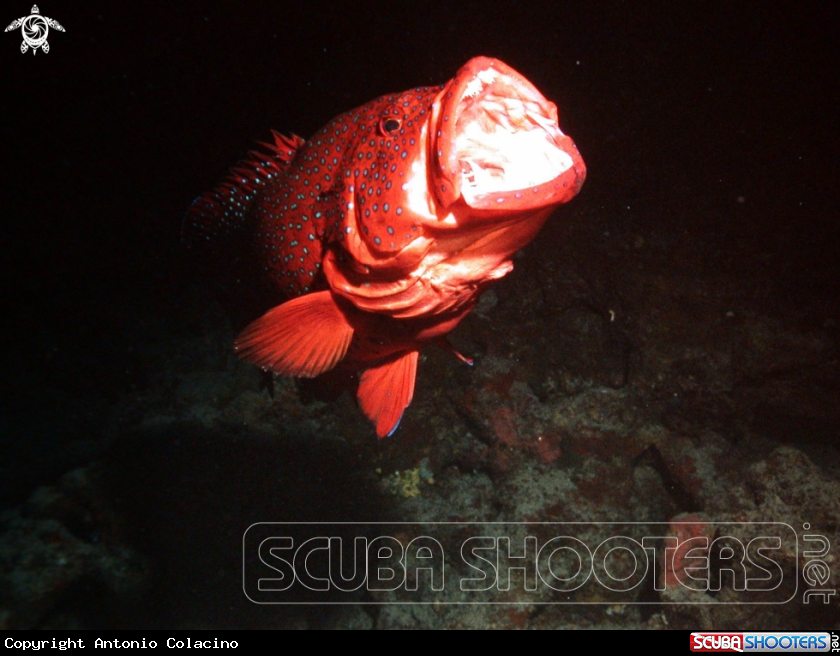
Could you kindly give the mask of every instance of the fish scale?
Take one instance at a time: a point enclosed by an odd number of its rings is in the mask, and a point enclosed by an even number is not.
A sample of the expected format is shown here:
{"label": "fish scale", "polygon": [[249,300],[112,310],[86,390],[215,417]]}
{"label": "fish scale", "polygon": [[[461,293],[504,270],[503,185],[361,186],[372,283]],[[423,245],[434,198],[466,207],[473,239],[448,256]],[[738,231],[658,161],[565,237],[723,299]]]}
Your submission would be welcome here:
{"label": "fish scale", "polygon": [[560,131],[556,107],[520,74],[498,60],[479,56],[466,64],[447,84],[385,95],[335,118],[307,141],[274,133],[274,140],[236,166],[223,184],[193,202],[184,224],[184,238],[189,246],[235,242],[235,235],[246,234],[259,270],[288,299],[251,323],[236,340],[235,349],[246,360],[283,375],[314,377],[343,362],[361,372],[358,395],[362,411],[375,423],[379,437],[392,434],[412,399],[419,349],[428,344],[440,344],[476,304],[482,291],[512,270],[512,254],[533,239],[553,208],[575,197],[585,178],[585,166],[572,140]]}

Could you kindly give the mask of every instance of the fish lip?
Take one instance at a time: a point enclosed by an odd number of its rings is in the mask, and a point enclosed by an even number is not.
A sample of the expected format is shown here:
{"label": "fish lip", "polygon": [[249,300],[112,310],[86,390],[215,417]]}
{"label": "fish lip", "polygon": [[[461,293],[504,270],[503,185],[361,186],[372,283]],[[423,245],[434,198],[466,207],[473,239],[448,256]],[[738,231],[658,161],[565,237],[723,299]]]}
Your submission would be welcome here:
{"label": "fish lip", "polygon": [[[475,211],[516,211],[533,209],[566,202],[578,193],[585,179],[586,168],[573,140],[559,130],[556,106],[545,98],[535,86],[521,74],[503,62],[490,57],[475,57],[465,64],[439,94],[431,120],[430,161],[434,162],[435,177],[433,191],[439,207],[446,209],[460,199]],[[506,90],[512,90],[510,97],[528,103],[530,107],[539,107],[538,120],[546,123],[556,146],[556,166],[550,170],[558,175],[536,179],[536,184],[511,185],[484,193],[477,193],[463,184],[462,163],[458,146],[459,120],[470,103],[468,99],[478,96],[498,78],[502,78]]]}

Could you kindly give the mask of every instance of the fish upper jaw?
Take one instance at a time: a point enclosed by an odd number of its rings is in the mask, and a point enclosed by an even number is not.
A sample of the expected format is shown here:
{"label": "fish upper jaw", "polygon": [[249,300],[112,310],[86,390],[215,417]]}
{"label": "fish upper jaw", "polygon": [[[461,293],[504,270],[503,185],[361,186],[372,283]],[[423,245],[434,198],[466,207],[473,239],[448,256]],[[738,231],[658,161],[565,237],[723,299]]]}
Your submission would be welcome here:
{"label": "fish upper jaw", "polygon": [[563,203],[577,194],[585,178],[586,170],[582,159],[572,140],[560,130],[556,105],[545,98],[526,78],[502,62],[487,57],[477,57],[468,62],[438,95],[431,118],[429,159],[435,167],[433,190],[438,205],[446,209],[459,199],[475,211],[522,211]]}

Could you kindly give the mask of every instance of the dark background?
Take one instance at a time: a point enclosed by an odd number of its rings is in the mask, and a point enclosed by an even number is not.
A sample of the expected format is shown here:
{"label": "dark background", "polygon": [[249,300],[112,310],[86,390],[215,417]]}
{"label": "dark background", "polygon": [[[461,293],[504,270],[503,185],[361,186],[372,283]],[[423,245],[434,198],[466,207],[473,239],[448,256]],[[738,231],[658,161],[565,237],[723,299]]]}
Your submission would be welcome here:
{"label": "dark background", "polygon": [[[270,128],[310,135],[334,115],[389,91],[445,81],[472,55],[496,56],[521,71],[560,106],[562,125],[575,139],[590,167],[583,197],[591,221],[608,221],[615,208],[632,205],[622,218],[655,230],[690,230],[692,239],[714,239],[723,248],[744,243],[773,252],[797,293],[829,292],[830,283],[838,232],[836,208],[838,169],[836,14],[831,3],[540,3],[379,3],[181,2],[153,8],[137,3],[49,3],[40,10],[65,25],[67,33],[50,33],[51,53],[21,56],[19,30],[2,36],[4,275],[16,307],[81,286],[118,304],[169,270],[178,257],[178,229],[183,210]],[[11,3],[7,23],[30,7]],[[722,214],[740,197],[745,200],[740,212]],[[77,312],[69,321],[88,323]]]}
{"label": "dark background", "polygon": [[[444,82],[473,55],[495,56],[521,72],[559,107],[563,131],[573,136],[589,168],[586,184],[564,220],[576,222],[589,237],[640,238],[658,249],[662,276],[696,276],[699,290],[719,272],[743,281],[743,294],[768,314],[836,334],[840,313],[838,186],[839,175],[837,13],[834,2],[510,2],[336,3],[284,2],[72,3],[55,1],[38,4],[42,14],[58,20],[67,32],[49,32],[50,54],[20,54],[20,30],[0,35],[0,110],[2,114],[2,273],[5,388],[0,404],[0,506],[20,503],[34,488],[94,458],[102,420],[117,400],[151,384],[141,345],[146,324],[182,336],[192,330],[184,300],[202,279],[185,258],[178,239],[185,209],[272,128],[308,136],[336,115],[388,92]],[[552,254],[557,240],[568,236],[560,220],[549,223],[530,249]],[[2,25],[30,12],[29,0],[3,4]],[[620,272],[610,271],[606,279],[621,282]]]}
{"label": "dark background", "polygon": [[[16,429],[6,431],[4,498],[20,498],[29,488],[13,490],[12,475],[50,479],[56,470],[34,475],[48,458],[56,431],[27,428],[29,419],[51,413],[84,422],[69,398],[110,400],[144,382],[144,365],[127,339],[152,311],[177,325],[181,317],[167,308],[196,274],[185,263],[179,240],[181,217],[193,199],[211,187],[270,128],[310,135],[333,116],[387,92],[446,81],[470,56],[497,56],[525,74],[560,108],[562,129],[574,137],[588,165],[588,180],[576,204],[575,219],[600,234],[641,235],[662,246],[676,271],[688,261],[705,271],[725,270],[763,288],[762,299],[775,314],[801,316],[803,321],[836,326],[838,291],[838,165],[836,19],[831,3],[516,2],[389,4],[370,3],[186,2],[150,7],[136,3],[51,3],[41,6],[42,14],[57,19],[67,31],[49,33],[50,53],[20,54],[20,30],[2,35],[2,231],[5,352],[10,369],[5,415]],[[532,248],[550,248],[563,231],[552,223]],[[20,468],[12,464],[39,442],[37,463]],[[30,7],[8,5],[6,25]]]}

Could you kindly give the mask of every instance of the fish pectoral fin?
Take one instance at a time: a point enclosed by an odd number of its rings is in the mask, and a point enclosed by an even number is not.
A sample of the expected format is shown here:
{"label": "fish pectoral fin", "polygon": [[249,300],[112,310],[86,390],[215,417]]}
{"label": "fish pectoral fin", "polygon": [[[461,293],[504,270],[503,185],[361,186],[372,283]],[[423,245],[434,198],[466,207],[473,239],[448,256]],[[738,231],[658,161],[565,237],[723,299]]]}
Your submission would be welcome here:
{"label": "fish pectoral fin", "polygon": [[249,362],[282,375],[311,378],[332,369],[345,357],[354,333],[353,328],[328,290],[309,294],[293,299],[274,308],[247,326],[235,340],[234,347],[239,356]]}
{"label": "fish pectoral fin", "polygon": [[375,423],[376,431],[379,438],[390,436],[398,427],[404,411],[410,404],[413,396],[419,352],[415,350],[404,353],[366,370],[361,376],[357,395],[361,407],[365,415]]}

